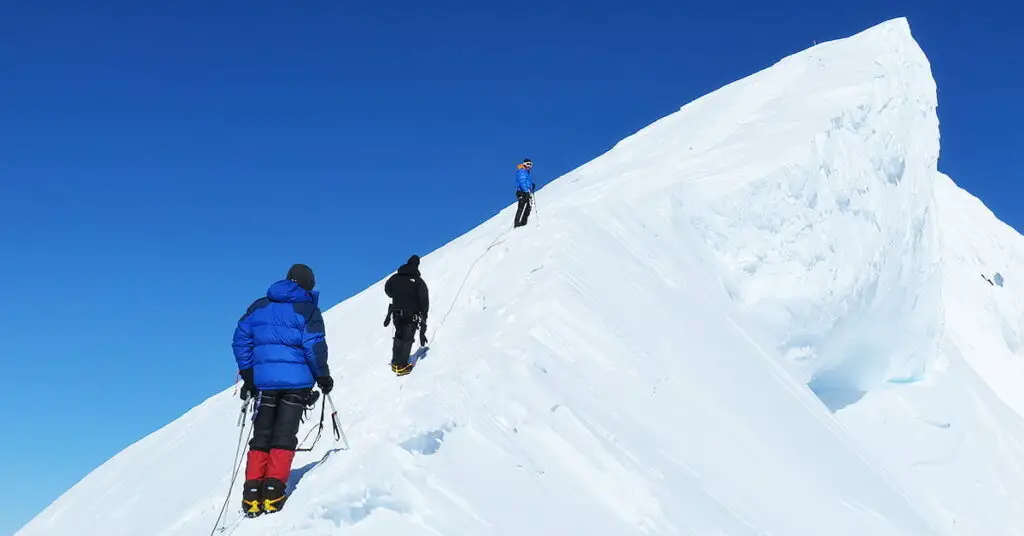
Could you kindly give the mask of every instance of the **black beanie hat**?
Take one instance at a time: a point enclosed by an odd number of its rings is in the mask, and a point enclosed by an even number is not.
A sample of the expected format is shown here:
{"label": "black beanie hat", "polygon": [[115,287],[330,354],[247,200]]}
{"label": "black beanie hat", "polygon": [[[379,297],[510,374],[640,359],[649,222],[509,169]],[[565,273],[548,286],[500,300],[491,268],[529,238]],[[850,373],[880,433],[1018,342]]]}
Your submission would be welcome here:
{"label": "black beanie hat", "polygon": [[303,264],[294,264],[288,271],[286,278],[295,282],[302,288],[308,291],[312,291],[315,286],[315,278],[311,268]]}
{"label": "black beanie hat", "polygon": [[411,266],[418,266],[420,262],[420,260],[419,256],[414,254],[408,259],[407,264]]}

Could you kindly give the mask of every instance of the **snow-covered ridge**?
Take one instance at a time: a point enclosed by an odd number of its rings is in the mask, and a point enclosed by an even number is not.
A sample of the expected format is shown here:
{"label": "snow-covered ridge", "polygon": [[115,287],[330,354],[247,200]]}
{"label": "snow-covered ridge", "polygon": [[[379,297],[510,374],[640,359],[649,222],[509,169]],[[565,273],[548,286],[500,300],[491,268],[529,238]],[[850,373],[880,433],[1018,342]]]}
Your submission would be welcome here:
{"label": "snow-covered ridge", "polygon": [[[701,230],[725,268],[725,282],[734,298],[746,306],[801,380],[807,381],[831,408],[838,409],[883,383],[920,380],[935,360],[943,318],[935,221],[931,209],[939,147],[936,90],[925,55],[910,38],[903,20],[866,31],[861,49],[837,62],[827,54],[839,45],[831,42],[781,64],[774,77],[789,83],[772,84],[775,91],[766,95],[751,82],[736,91],[760,92],[767,106],[748,112],[749,122],[771,125],[771,131],[758,136],[787,157],[771,165],[736,176],[729,171],[718,180],[730,186],[695,184],[685,195],[700,200],[692,210],[694,225]],[[779,110],[800,107],[809,84],[817,98],[801,123],[777,117]],[[729,160],[742,161],[744,154],[734,153]],[[812,139],[805,134],[817,130]]]}
{"label": "snow-covered ridge", "polygon": [[[1023,376],[1013,365],[1020,344],[1018,274],[1022,240],[936,171],[939,142],[935,87],[926,57],[911,36],[907,21],[896,18],[852,37],[813,47],[682,107],[538,192],[538,211],[528,228],[512,231],[512,207],[422,259],[421,267],[432,289],[431,348],[414,373],[399,381],[388,369],[391,333],[380,325],[386,305],[380,282],[326,312],[332,368],[339,374],[335,398],[352,447],[340,452],[327,436],[313,452],[297,455],[285,511],[248,522],[231,513],[225,523],[233,535],[422,534],[468,535],[655,534],[838,536],[1024,534],[1024,429],[1012,385]],[[239,401],[229,389],[114,457],[37,516],[19,535],[208,535],[229,487]],[[990,285],[972,272],[1002,274],[1003,286]],[[154,482],[191,493],[165,494]]]}
{"label": "snow-covered ridge", "polygon": [[[558,187],[575,190],[566,201],[584,208],[595,202],[629,201],[646,209],[652,202],[698,231],[713,252],[729,295],[752,313],[754,325],[785,356],[787,367],[814,388],[835,410],[883,383],[920,380],[936,357],[943,316],[932,193],[939,151],[936,89],[927,58],[911,36],[906,19],[894,19],[845,40],[820,44],[697,100],[619,143],[613,150],[565,177]],[[641,146],[646,154],[644,159],[622,158]]]}
{"label": "snow-covered ridge", "polygon": [[1024,238],[1016,230],[1002,222],[977,198],[960,188],[946,175],[939,173],[935,184],[936,210],[942,245],[943,301],[957,306],[945,308],[945,335],[948,340],[1003,401],[1024,416],[1024,330],[1024,269]]}

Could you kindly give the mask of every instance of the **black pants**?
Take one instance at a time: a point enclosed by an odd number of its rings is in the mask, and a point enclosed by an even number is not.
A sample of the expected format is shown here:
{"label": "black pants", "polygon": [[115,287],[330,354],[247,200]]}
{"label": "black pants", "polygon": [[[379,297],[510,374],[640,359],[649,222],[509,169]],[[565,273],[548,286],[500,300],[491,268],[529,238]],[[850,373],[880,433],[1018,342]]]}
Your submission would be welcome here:
{"label": "black pants", "polygon": [[518,206],[515,218],[514,227],[518,227],[525,226],[531,211],[531,196],[529,192],[517,191],[516,195],[518,199]]}
{"label": "black pants", "polygon": [[249,444],[251,450],[268,452],[272,449],[295,450],[298,444],[297,434],[302,420],[303,413],[309,400],[311,389],[263,391],[253,429],[253,436]]}
{"label": "black pants", "polygon": [[414,342],[416,331],[418,327],[418,317],[414,315],[403,315],[396,312],[394,318],[394,322],[395,332],[393,345],[392,366],[400,368],[405,368],[408,364],[412,346]]}

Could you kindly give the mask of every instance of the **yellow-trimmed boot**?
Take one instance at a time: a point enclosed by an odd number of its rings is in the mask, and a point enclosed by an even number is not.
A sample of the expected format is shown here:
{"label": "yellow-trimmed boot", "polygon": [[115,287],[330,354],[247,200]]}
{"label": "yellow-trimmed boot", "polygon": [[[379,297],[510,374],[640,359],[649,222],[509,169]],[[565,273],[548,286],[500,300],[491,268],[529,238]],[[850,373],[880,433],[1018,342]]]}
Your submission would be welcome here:
{"label": "yellow-trimmed boot", "polygon": [[248,480],[243,484],[242,505],[243,511],[248,518],[257,517],[263,513],[263,505],[262,494],[264,483],[260,480]]}
{"label": "yellow-trimmed boot", "polygon": [[414,365],[407,365],[403,367],[393,364],[391,366],[393,372],[398,376],[402,376],[410,374],[412,372]]}
{"label": "yellow-trimmed boot", "polygon": [[280,511],[283,507],[288,497],[285,495],[286,487],[286,483],[278,479],[273,478],[269,478],[264,481],[262,491],[262,506],[263,512],[268,514]]}

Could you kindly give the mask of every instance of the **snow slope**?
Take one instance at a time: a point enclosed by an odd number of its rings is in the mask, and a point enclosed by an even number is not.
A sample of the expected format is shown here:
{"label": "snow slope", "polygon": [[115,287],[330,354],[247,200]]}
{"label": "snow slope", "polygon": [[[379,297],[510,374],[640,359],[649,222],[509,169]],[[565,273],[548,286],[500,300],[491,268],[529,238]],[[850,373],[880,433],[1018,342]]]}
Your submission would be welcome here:
{"label": "snow slope", "polygon": [[[958,306],[947,308],[947,331],[951,344],[984,379],[1001,399],[1018,413],[1024,414],[1024,362],[1021,358],[1024,345],[1022,321],[1024,317],[1024,270],[1024,238],[1012,228],[998,220],[978,199],[956,186],[950,178],[940,173],[936,187],[936,205],[943,217],[939,223],[944,244],[942,261],[947,275],[943,291],[947,302]],[[974,222],[986,222],[982,226]]]}
{"label": "snow slope", "polygon": [[[843,535],[1024,534],[1024,399],[1021,395],[1019,262],[1023,239],[937,171],[939,140],[935,87],[926,57],[912,38],[907,21],[898,18],[841,41],[820,44],[682,107],[538,192],[538,212],[528,228],[511,231],[512,207],[424,258],[421,267],[432,290],[431,344],[415,373],[399,380],[389,371],[390,331],[381,326],[386,304],[380,282],[325,312],[338,407],[351,447],[343,451],[327,433],[312,452],[297,455],[289,505],[278,515],[239,521],[239,482],[232,486],[225,535],[558,535],[562,534]],[[18,535],[209,535],[230,485],[239,401],[230,388],[113,457],[38,515]],[[999,271],[1001,287],[983,280]]]}

